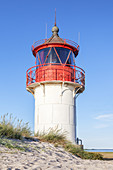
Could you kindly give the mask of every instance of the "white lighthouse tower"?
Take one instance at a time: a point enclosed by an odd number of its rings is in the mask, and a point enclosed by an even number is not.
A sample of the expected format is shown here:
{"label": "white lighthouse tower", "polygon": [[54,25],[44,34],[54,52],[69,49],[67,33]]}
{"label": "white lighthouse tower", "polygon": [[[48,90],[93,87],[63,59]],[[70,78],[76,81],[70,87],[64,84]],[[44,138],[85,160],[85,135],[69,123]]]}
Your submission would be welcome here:
{"label": "white lighthouse tower", "polygon": [[85,74],[84,70],[79,67],[75,66],[75,59],[78,54],[79,50],[79,45],[74,42],[70,40],[60,38],[58,34],[59,29],[56,25],[52,29],[52,36],[48,39],[40,40],[36,42],[32,45],[32,51],[36,61],[34,66],[28,69],[26,73],[26,77],[27,81],[26,82],[27,90],[32,93],[35,99],[35,133],[40,132],[48,132],[49,129],[58,127],[61,131],[66,133],[67,139],[74,143],[76,139],[76,115],[75,98],[76,94],[82,93],[85,88]]}

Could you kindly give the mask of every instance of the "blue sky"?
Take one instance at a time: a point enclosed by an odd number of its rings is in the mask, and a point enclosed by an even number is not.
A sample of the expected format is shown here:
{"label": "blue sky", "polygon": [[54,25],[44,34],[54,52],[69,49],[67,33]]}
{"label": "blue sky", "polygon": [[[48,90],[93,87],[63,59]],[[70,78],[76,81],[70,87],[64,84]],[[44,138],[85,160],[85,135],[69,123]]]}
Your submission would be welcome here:
{"label": "blue sky", "polygon": [[13,116],[24,120],[24,122],[28,122],[32,129],[34,125],[34,100],[32,95],[26,91],[26,70],[34,65],[35,61],[31,51],[31,46],[33,42],[45,38],[46,28],[47,23],[47,37],[51,37],[51,30],[54,24],[54,12],[56,7],[57,15],[57,25],[59,28],[59,33],[60,37],[69,39],[78,42],[78,34],[80,31],[80,51],[76,61],[77,65],[85,70],[86,74],[86,88],[83,94],[80,95],[77,99],[77,131],[78,137],[82,139],[85,146],[85,148],[113,148],[113,0],[78,0],[80,1],[72,0],[59,0],[55,1],[51,0],[40,0],[42,1],[34,0],[3,0],[0,5],[0,76],[0,115],[7,113],[13,113]]}

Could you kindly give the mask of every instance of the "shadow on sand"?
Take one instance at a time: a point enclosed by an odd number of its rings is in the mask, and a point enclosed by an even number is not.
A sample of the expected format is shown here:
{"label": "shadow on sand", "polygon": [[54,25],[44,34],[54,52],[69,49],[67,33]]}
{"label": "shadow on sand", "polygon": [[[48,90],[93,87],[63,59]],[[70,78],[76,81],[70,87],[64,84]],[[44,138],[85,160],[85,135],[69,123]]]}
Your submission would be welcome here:
{"label": "shadow on sand", "polygon": [[113,160],[113,158],[103,158],[103,160],[109,161]]}

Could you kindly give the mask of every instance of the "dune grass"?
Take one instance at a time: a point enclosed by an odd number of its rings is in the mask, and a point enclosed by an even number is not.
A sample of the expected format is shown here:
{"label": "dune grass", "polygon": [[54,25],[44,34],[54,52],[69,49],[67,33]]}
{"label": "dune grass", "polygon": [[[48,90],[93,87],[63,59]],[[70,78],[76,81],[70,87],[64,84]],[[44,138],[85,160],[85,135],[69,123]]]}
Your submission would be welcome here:
{"label": "dune grass", "polygon": [[58,145],[56,144],[61,145],[66,142],[66,138],[65,133],[61,133],[61,129],[60,131],[57,127],[55,129],[51,128],[50,129],[48,133],[43,132],[43,133],[36,132],[38,133],[34,135],[40,139],[40,141],[52,143]]}
{"label": "dune grass", "polygon": [[2,145],[6,147],[7,148],[12,149],[16,149],[22,151],[27,151],[27,147],[25,146],[19,146],[21,145],[17,143],[19,142],[11,140],[6,138],[2,138],[1,140],[0,138],[0,145]]}
{"label": "dune grass", "polygon": [[[15,118],[13,118],[12,114],[7,114],[3,116],[1,116],[0,123],[0,144],[5,146],[11,149],[16,149],[23,150],[24,152],[25,148],[18,146],[20,145],[15,145],[15,144],[10,142],[10,140],[3,138],[19,139],[23,139],[23,137],[31,137],[31,133],[32,135],[30,128],[28,127],[28,123],[23,123],[23,121]],[[57,129],[59,128],[57,127],[54,129],[51,128],[48,133],[41,133],[43,134],[37,133],[35,136],[41,141],[46,142],[53,143],[55,147],[61,146],[67,151],[83,159],[97,159],[102,160],[103,158],[101,154],[97,153],[93,153],[87,152],[81,149],[78,145],[74,145],[66,139],[66,133],[62,133],[61,130]]]}
{"label": "dune grass", "polygon": [[41,133],[43,134],[39,133],[35,134],[35,136],[37,136],[40,141],[46,142],[53,143],[55,147],[58,147],[59,145],[61,146],[67,151],[83,159],[88,159],[97,160],[95,159],[99,160],[103,160],[103,158],[101,154],[97,153],[92,153],[85,151],[82,149],[77,145],[72,144],[71,142],[66,139],[66,135],[65,133],[61,133],[61,130],[56,129],[58,128],[53,129],[51,128],[48,133]]}
{"label": "dune grass", "polygon": [[103,158],[101,154],[99,153],[93,153],[85,151],[84,150],[80,148],[75,145],[72,144],[72,143],[68,143],[64,145],[65,150],[83,159],[99,160],[103,160]]}
{"label": "dune grass", "polygon": [[28,123],[23,123],[23,121],[18,119],[18,120],[15,118],[13,118],[12,114],[8,115],[10,114],[6,114],[2,116],[1,115],[0,124],[0,137],[2,138],[4,137],[16,139],[22,139],[24,135],[25,136],[29,136],[31,135],[31,131],[29,127],[28,128]]}

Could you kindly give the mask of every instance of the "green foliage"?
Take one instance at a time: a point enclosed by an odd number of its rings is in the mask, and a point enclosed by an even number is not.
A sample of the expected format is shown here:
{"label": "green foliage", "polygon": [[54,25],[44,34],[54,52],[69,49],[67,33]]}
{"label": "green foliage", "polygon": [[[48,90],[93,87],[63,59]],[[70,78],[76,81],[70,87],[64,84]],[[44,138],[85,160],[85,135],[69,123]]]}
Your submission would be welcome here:
{"label": "green foliage", "polygon": [[87,152],[78,147],[77,146],[70,143],[66,143],[68,144],[64,145],[65,150],[83,159],[87,159],[98,160],[103,160],[103,158],[101,154],[97,153],[95,153]]}
{"label": "green foliage", "polygon": [[18,119],[16,122],[16,118],[13,118],[12,114],[9,115],[7,114],[3,116],[1,116],[0,123],[0,137],[4,137],[16,139],[22,139],[23,136],[29,136],[31,135],[31,131],[29,127],[28,128],[28,123],[26,123],[26,124],[22,122],[23,121]]}
{"label": "green foliage", "polygon": [[2,145],[10,149],[17,149],[22,151],[26,151],[26,148],[21,146],[15,142],[4,138],[0,139],[0,145]]}
{"label": "green foliage", "polygon": [[66,137],[64,133],[61,133],[61,130],[58,130],[58,128],[54,129],[51,128],[49,132],[48,133],[44,133],[44,131],[41,135],[39,132],[34,136],[37,136],[41,141],[53,143],[55,147],[58,147],[60,145],[67,151],[83,159],[90,159],[97,160],[95,159],[101,160],[103,159],[102,155],[97,153],[93,153],[87,152],[83,150],[77,145],[75,145],[70,142],[66,140]]}
{"label": "green foliage", "polygon": [[[24,151],[28,150],[27,149],[26,147],[19,146],[19,145],[14,143],[13,141],[11,144],[11,141],[7,139],[4,139],[4,137],[9,138],[17,139],[21,139],[24,137],[22,136],[29,137],[31,136],[31,131],[29,127],[28,128],[28,123],[24,124],[21,119],[16,121],[16,118],[13,118],[11,114],[10,115],[6,114],[7,115],[1,116],[0,125],[0,137],[3,139],[0,139],[0,145],[3,145],[8,148],[12,149],[16,149]],[[61,130],[58,130],[58,127],[57,127],[54,129],[51,128],[48,133],[44,133],[40,134],[38,133],[34,136],[37,136],[41,141],[53,143],[55,147],[58,147],[60,145],[67,151],[83,159],[91,159],[95,160],[97,159],[102,160],[103,158],[101,154],[97,153],[93,153],[87,152],[79,148],[78,145],[74,145],[70,142],[66,140],[66,136],[65,133],[61,133]]]}
{"label": "green foliage", "polygon": [[42,134],[38,132],[38,133],[34,135],[36,136],[42,141],[48,142],[56,144],[61,144],[65,143],[66,139],[65,133],[61,133],[60,131],[62,130],[58,130],[57,126],[55,129],[51,128],[48,133],[44,133],[44,131]]}

